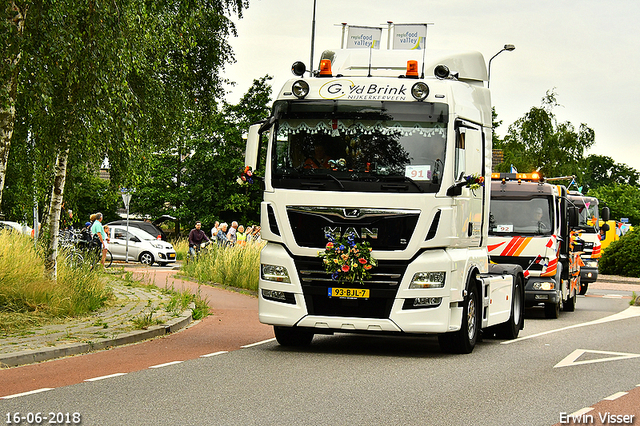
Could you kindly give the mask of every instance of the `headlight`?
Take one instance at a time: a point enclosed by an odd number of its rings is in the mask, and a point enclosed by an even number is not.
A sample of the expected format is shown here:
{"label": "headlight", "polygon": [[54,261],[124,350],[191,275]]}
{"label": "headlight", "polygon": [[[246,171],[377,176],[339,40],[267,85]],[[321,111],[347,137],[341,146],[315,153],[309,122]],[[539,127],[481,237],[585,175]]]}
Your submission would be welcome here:
{"label": "headlight", "polygon": [[294,82],[292,86],[292,91],[295,96],[300,99],[304,98],[308,95],[309,91],[309,86],[307,82],[303,80],[299,80],[295,82]]}
{"label": "headlight", "polygon": [[265,264],[261,264],[261,276],[263,280],[279,282],[290,283],[290,278],[287,269],[283,266],[271,265]]}
{"label": "headlight", "polygon": [[162,249],[164,248],[162,244],[156,243],[151,243],[151,246],[157,249]]}
{"label": "headlight", "polygon": [[552,290],[556,287],[554,282],[535,282],[533,285],[533,289],[536,290],[546,290],[544,291]]}
{"label": "headlight", "polygon": [[585,266],[588,267],[593,268],[597,268],[598,266],[598,262],[593,260],[587,260],[589,261],[585,261]]}
{"label": "headlight", "polygon": [[446,274],[445,272],[417,272],[413,277],[409,287],[410,289],[425,288],[443,288],[444,286]]}
{"label": "headlight", "polygon": [[429,88],[426,83],[421,82],[417,82],[419,83],[414,84],[411,90],[412,95],[416,100],[421,101],[422,101],[427,98],[427,97],[429,93]]}

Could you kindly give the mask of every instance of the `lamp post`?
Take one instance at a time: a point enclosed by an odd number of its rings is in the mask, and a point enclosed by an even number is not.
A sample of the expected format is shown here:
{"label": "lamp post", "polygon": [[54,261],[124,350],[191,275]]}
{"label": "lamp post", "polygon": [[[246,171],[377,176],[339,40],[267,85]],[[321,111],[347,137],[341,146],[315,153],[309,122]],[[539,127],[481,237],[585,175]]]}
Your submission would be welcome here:
{"label": "lamp post", "polygon": [[511,51],[515,50],[515,46],[512,44],[505,44],[503,49],[498,52],[492,57],[490,59],[488,65],[488,75],[487,88],[489,88],[490,83],[490,79],[491,61],[497,56],[504,51]]}

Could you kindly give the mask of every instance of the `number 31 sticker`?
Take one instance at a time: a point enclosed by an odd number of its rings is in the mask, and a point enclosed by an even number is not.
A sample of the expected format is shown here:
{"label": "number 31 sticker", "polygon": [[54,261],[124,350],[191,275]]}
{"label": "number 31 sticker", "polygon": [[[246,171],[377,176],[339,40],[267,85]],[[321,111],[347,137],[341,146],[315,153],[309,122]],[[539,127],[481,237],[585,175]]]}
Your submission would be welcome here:
{"label": "number 31 sticker", "polygon": [[405,172],[405,176],[410,178],[414,180],[431,180],[431,167],[428,165],[417,165],[415,166],[406,166]]}

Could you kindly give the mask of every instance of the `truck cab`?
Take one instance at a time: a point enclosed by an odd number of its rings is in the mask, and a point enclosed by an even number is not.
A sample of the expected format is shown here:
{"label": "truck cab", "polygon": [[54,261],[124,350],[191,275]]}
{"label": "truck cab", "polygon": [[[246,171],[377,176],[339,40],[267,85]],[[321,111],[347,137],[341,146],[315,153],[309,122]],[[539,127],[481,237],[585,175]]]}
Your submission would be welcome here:
{"label": "truck cab", "polygon": [[[584,242],[584,249],[581,257],[584,264],[581,268],[580,279],[580,287],[579,294],[583,296],[587,292],[589,283],[595,282],[598,277],[598,263],[601,256],[602,246],[600,235],[600,222],[601,218],[607,221],[610,215],[608,206],[602,209],[602,216],[599,206],[599,202],[597,198],[583,195],[580,191],[569,191],[569,202],[578,209],[578,223],[575,230],[579,232],[579,236]],[[602,230],[606,232],[607,228]]]}
{"label": "truck cab", "polygon": [[[524,320],[523,271],[516,265],[489,265],[487,243],[489,190],[485,184],[491,168],[491,106],[484,58],[477,52],[431,52],[427,54],[411,51],[337,50],[324,51],[319,72],[307,78],[299,63],[291,67],[296,77],[285,83],[273,105],[271,117],[262,125],[252,127],[247,143],[246,165],[256,169],[261,133],[267,143],[261,212],[262,239],[268,241],[261,253],[261,272],[259,284],[259,321],[274,326],[275,337],[281,345],[307,345],[315,334],[362,333],[413,335],[437,335],[441,346],[446,352],[471,353],[482,330],[508,338],[516,338]],[[348,260],[353,246],[365,247],[374,260],[364,279],[344,279],[343,273],[357,267],[366,257]],[[321,255],[337,245],[343,254],[327,264]]]}
{"label": "truck cab", "polygon": [[576,295],[579,290],[580,270],[580,253],[582,246],[576,235],[571,233],[572,226],[577,224],[576,209],[569,205],[567,188],[563,186],[546,183],[539,173],[492,173],[488,249],[492,263],[514,263],[523,267],[525,279],[525,306],[544,305],[545,318],[558,318],[561,310],[574,311],[576,302]]}

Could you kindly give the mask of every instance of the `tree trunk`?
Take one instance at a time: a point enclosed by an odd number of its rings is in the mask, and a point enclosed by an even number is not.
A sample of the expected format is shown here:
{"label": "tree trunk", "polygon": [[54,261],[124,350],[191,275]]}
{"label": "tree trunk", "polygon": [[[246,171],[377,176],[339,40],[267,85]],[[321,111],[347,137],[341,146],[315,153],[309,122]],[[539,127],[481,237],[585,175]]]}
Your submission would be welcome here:
{"label": "tree trunk", "polygon": [[[55,280],[57,277],[57,262],[58,238],[61,209],[66,178],[67,164],[69,153],[69,148],[68,141],[65,140],[65,148],[58,151],[55,168],[55,175],[52,189],[49,213],[49,239],[46,254],[45,262],[46,274],[49,279]],[[67,138],[67,134],[63,137]]]}
{"label": "tree trunk", "polygon": [[[15,103],[16,99],[19,70],[19,64],[22,52],[18,49],[15,55],[6,59],[7,63],[11,70],[9,80],[4,83],[2,90],[7,92],[8,96],[8,107],[5,109],[0,109],[0,213],[2,204],[2,197],[6,179],[6,171],[11,141],[13,133],[15,118]],[[27,6],[21,7],[17,5],[15,1],[11,1],[10,9],[14,14],[8,18],[10,25],[15,27],[17,31],[17,37],[13,40],[18,40],[23,36]]]}

